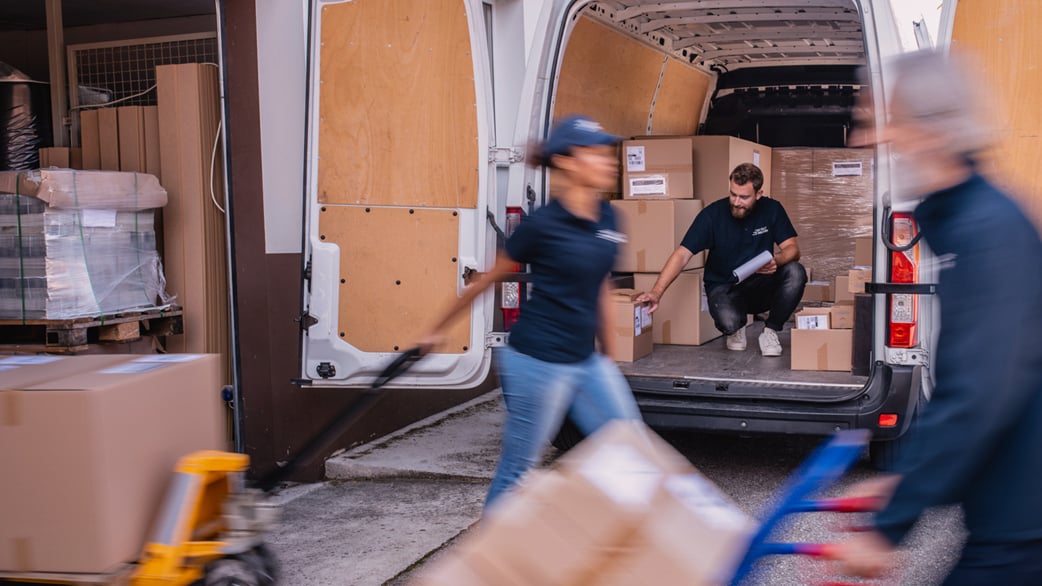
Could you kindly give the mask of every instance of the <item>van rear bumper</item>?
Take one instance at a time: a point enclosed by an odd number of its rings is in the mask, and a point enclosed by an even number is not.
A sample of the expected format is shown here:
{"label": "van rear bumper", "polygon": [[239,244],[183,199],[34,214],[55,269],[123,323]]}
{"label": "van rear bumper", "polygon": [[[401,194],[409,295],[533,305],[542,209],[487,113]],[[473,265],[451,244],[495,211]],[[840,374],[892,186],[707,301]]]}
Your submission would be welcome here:
{"label": "van rear bumper", "polygon": [[[728,433],[743,435],[829,435],[839,430],[859,428],[871,429],[874,440],[890,440],[898,438],[908,429],[920,397],[921,378],[918,366],[890,365],[877,361],[864,388],[823,400],[807,389],[770,387],[757,389],[754,382],[737,390],[742,398],[695,392],[686,394],[673,391],[676,386],[667,379],[632,376],[628,377],[644,419],[652,428]],[[880,414],[897,414],[898,424],[892,427],[878,427]]]}

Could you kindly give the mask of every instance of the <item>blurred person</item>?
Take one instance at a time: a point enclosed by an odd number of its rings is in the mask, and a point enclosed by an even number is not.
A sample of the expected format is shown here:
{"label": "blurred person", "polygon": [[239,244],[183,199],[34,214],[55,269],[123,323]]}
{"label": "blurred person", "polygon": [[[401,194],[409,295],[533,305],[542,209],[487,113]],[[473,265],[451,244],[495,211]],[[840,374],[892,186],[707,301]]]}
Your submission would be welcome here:
{"label": "blurred person", "polygon": [[[729,196],[713,202],[700,212],[686,233],[680,245],[667,260],[651,290],[643,293],[637,300],[650,302],[652,313],[656,310],[662,296],[695,254],[708,249],[704,275],[704,284],[709,310],[717,329],[725,335],[727,350],[743,351],[747,348],[746,329],[748,314],[769,313],[758,341],[762,355],[773,357],[782,356],[782,347],[777,335],[794,312],[802,297],[807,280],[806,271],[798,261],[800,257],[797,234],[784,208],[778,201],[764,196],[762,189],[764,178],[761,170],[753,164],[744,163],[735,167],[729,175]],[[774,254],[771,259],[746,280],[736,284],[732,273],[736,268],[766,251]],[[776,244],[780,252],[773,253]]]}
{"label": "blurred person", "polygon": [[502,453],[486,499],[486,511],[506,491],[513,487],[524,473],[539,463],[544,449],[567,415],[586,436],[613,419],[639,419],[640,415],[629,385],[612,358],[614,346],[609,280],[619,244],[626,239],[618,230],[612,208],[600,193],[616,189],[619,166],[616,146],[621,138],[605,132],[598,123],[581,116],[569,116],[553,127],[546,141],[534,148],[529,162],[559,171],[559,188],[549,203],[525,218],[507,240],[492,270],[478,277],[446,311],[419,343],[427,353],[443,342],[443,329],[486,289],[512,272],[516,263],[530,264],[533,280],[533,293],[511,330],[508,346],[496,349],[494,356],[507,411],[502,441]]}
{"label": "blurred person", "polygon": [[873,517],[872,530],[857,534],[837,547],[835,554],[849,574],[876,578],[895,565],[893,553],[927,507],[961,504],[968,537],[960,558],[944,583],[948,586],[978,585],[1042,585],[1042,346],[1035,337],[1042,329],[1042,242],[1036,229],[1010,197],[978,174],[977,159],[991,142],[973,86],[956,59],[929,50],[899,56],[892,64],[896,76],[889,102],[889,121],[876,136],[864,135],[868,142],[889,142],[897,161],[894,175],[906,197],[924,198],[915,210],[917,225],[939,262],[940,333],[935,353],[935,387],[896,462],[895,475],[852,489],[857,493],[882,497],[887,504]]}

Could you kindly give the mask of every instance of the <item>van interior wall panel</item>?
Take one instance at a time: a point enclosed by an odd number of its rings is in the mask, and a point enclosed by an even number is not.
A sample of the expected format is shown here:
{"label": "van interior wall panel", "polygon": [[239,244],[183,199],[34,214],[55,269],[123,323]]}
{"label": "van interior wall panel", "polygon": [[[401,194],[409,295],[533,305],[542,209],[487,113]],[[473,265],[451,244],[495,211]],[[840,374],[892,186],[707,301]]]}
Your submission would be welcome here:
{"label": "van interior wall panel", "polygon": [[1011,189],[1038,225],[1042,227],[1042,146],[1042,77],[1038,73],[1042,65],[1042,44],[1038,40],[1038,26],[1042,21],[1042,3],[1013,0],[959,0],[955,16],[952,47],[967,52],[972,59],[973,73],[988,90],[1001,138],[999,145],[990,154],[990,173],[997,182]]}
{"label": "van interior wall panel", "polygon": [[603,24],[584,16],[577,22],[567,43],[560,71],[553,117],[560,118],[572,113],[581,113],[599,121],[608,131],[625,136],[642,136],[648,134],[648,120],[654,103],[652,135],[691,135],[696,130],[708,83],[708,76],[670,57],[656,100],[656,91],[663,65],[664,54]]}
{"label": "van interior wall panel", "polygon": [[[184,309],[184,335],[169,338],[170,351],[215,353],[227,358],[229,351],[228,298],[225,223],[223,212],[216,207],[224,200],[222,181],[211,182],[211,154],[220,119],[217,67],[203,64],[162,65],[156,68],[161,170],[164,185],[168,193],[168,203],[164,210],[164,263],[168,290]],[[220,158],[216,158],[213,177],[218,178],[223,175]]]}
{"label": "van interior wall panel", "polygon": [[[458,252],[459,217],[455,211],[443,209],[347,206],[323,206],[320,210],[320,238],[340,244],[339,332],[344,341],[365,352],[391,352],[411,346],[431,323],[431,319],[456,297],[461,276]],[[470,343],[470,320],[468,315],[455,322],[446,334],[445,353],[463,353]]]}
{"label": "van interior wall panel", "polygon": [[322,6],[321,24],[319,157],[318,162],[318,197],[320,203],[473,208],[477,207],[479,154],[475,88],[468,20],[463,0],[359,0]]}

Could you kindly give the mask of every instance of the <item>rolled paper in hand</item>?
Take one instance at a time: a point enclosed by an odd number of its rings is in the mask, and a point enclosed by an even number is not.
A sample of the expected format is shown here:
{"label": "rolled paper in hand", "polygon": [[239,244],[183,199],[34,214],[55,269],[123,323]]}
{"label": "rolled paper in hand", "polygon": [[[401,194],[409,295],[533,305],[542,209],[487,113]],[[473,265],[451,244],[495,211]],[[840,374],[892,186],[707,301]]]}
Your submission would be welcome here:
{"label": "rolled paper in hand", "polygon": [[732,273],[735,280],[735,284],[739,284],[767,264],[773,259],[773,254],[769,251],[763,251],[755,257],[736,268]]}

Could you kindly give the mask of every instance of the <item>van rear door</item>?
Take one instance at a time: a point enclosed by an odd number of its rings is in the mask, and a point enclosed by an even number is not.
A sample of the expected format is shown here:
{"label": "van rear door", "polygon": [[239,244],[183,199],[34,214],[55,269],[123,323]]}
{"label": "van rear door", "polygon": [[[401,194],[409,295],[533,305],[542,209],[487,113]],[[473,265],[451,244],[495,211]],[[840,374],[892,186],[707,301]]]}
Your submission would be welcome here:
{"label": "van rear door", "polygon": [[[314,0],[310,3],[307,196],[305,218],[305,291],[302,303],[302,378],[314,385],[355,386],[368,384],[394,354],[411,346],[443,308],[459,294],[466,269],[484,270],[495,257],[495,239],[485,216],[490,204],[491,85],[483,2],[479,0]],[[447,333],[447,344],[396,380],[396,385],[472,389],[488,376],[490,357],[485,338],[491,328],[492,294],[483,296]]]}

